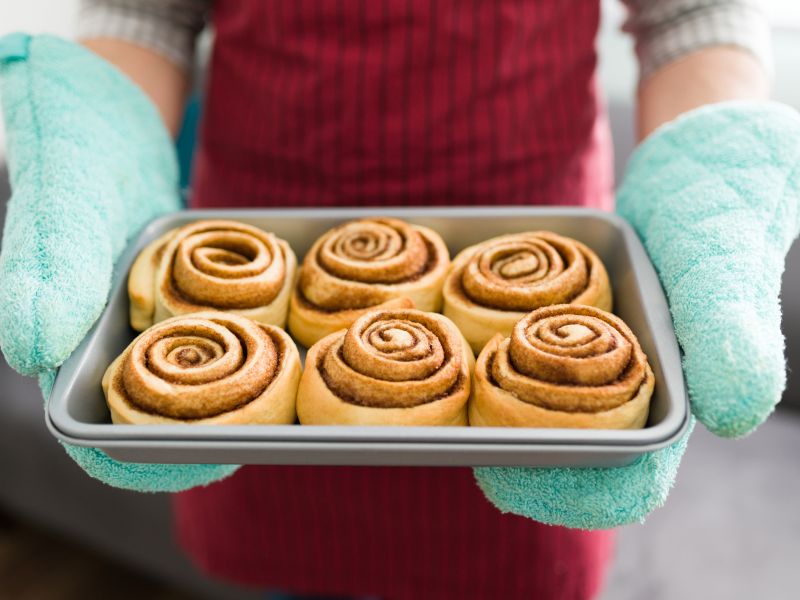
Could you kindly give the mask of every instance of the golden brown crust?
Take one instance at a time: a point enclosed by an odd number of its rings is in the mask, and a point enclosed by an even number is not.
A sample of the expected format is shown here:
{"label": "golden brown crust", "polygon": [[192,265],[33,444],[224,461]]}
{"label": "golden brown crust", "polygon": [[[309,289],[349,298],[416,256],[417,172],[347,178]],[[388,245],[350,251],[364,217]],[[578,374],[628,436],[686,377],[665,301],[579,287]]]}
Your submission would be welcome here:
{"label": "golden brown crust", "polygon": [[457,255],[452,264],[443,290],[444,302],[443,313],[456,323],[477,354],[497,332],[508,337],[515,323],[532,310],[544,306],[562,303],[586,304],[610,311],[612,307],[611,287],[605,267],[595,253],[582,243],[550,232],[539,231],[500,236],[467,248]]}
{"label": "golden brown crust", "polygon": [[470,370],[474,360],[462,336],[451,322],[440,315],[409,309],[399,310],[374,310],[362,316],[347,330],[334,333],[324,338],[309,349],[304,373],[298,390],[297,411],[302,424],[425,425],[467,425],[466,404],[470,391]]}
{"label": "golden brown crust", "polygon": [[152,325],[155,311],[155,284],[154,279],[165,248],[169,240],[174,236],[178,229],[173,229],[151,242],[139,253],[132,266],[128,278],[128,292],[130,303],[130,322],[134,330],[142,332]]}
{"label": "golden brown crust", "polygon": [[654,383],[654,375],[635,336],[621,319],[597,308],[578,305],[556,305],[535,310],[515,325],[510,339],[496,335],[479,354],[474,373],[474,384],[469,411],[471,425],[496,426],[602,428],[641,428],[646,424]]}
{"label": "golden brown crust", "polygon": [[300,375],[299,353],[291,338],[278,327],[258,323],[234,314],[218,312],[203,312],[190,315],[174,317],[152,327],[137,337],[109,367],[104,375],[102,385],[114,423],[152,424],[165,423],[233,424],[262,423],[293,423],[295,419],[295,397]]}
{"label": "golden brown crust", "polygon": [[352,221],[331,229],[316,241],[306,256],[299,271],[298,281],[292,295],[289,318],[289,331],[302,345],[309,346],[330,333],[349,326],[360,316],[372,309],[383,308],[415,307],[425,311],[438,311],[441,307],[441,290],[449,265],[449,253],[440,236],[428,228],[411,225],[397,219],[375,218]]}
{"label": "golden brown crust", "polygon": [[333,333],[347,328],[362,315],[373,310],[385,310],[409,308],[414,308],[414,303],[410,298],[404,297],[389,300],[375,307],[337,311],[329,313],[323,313],[299,296],[297,287],[295,287],[290,298],[290,309],[288,319],[288,329],[299,344],[308,348],[321,339]]}
{"label": "golden brown crust", "polygon": [[137,258],[129,274],[128,287],[131,304],[131,324],[138,332],[171,316],[212,309],[240,314],[263,323],[284,327],[296,270],[296,258],[286,242],[258,228],[234,221],[207,220],[193,223],[171,231],[148,245]]}

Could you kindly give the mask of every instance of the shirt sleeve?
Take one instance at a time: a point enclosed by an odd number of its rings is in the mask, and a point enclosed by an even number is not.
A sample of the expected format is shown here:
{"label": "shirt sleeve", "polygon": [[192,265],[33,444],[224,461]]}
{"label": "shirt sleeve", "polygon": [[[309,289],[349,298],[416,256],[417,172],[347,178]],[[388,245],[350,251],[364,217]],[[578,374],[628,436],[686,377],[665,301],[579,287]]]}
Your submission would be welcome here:
{"label": "shirt sleeve", "polygon": [[184,70],[192,70],[196,38],[205,25],[210,10],[211,0],[81,0],[77,27],[79,39],[103,37],[120,39],[153,51]]}
{"label": "shirt sleeve", "polygon": [[735,46],[751,53],[762,65],[771,77],[773,69],[770,30],[767,16],[759,0],[622,0],[628,9],[628,16],[623,26],[623,30],[633,35],[640,67],[640,78],[645,79],[663,66],[699,49],[714,46]]}

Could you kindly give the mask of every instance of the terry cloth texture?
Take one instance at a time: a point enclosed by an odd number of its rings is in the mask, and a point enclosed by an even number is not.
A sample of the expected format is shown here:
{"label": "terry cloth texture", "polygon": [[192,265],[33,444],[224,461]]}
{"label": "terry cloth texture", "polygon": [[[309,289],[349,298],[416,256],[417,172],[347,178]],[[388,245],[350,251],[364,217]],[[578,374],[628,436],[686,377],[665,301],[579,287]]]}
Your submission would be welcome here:
{"label": "terry cloth texture", "polygon": [[[0,257],[0,345],[9,363],[24,374],[40,374],[40,386],[47,399],[55,377],[55,370],[77,346],[104,307],[110,286],[113,263],[126,244],[153,217],[180,208],[175,150],[154,106],[135,86],[109,64],[78,45],[53,37],[13,34],[0,40],[0,85],[8,142],[9,166],[12,188]],[[159,465],[118,463],[97,449],[64,445],[67,452],[90,475],[116,487],[145,491],[179,491],[218,480],[237,470],[235,465]]]}
{"label": "terry cloth texture", "polygon": [[16,35],[3,41],[0,59],[0,94],[7,133],[9,170],[12,189],[0,256],[0,345],[10,365],[29,376],[60,365],[80,342],[103,309],[110,286],[113,263],[131,237],[157,215],[180,209],[177,160],[172,142],[154,106],[123,74],[84,48],[56,37]]}
{"label": "terry cloth texture", "polygon": [[785,389],[784,341],[780,328],[779,294],[786,253],[800,230],[800,116],[795,110],[777,103],[731,102],[697,109],[654,132],[634,153],[618,196],[618,211],[633,224],[645,245],[667,293],[677,336],[685,355],[683,364],[694,413],[712,432],[728,438],[750,434],[771,413]]}
{"label": "terry cloth texture", "polygon": [[643,455],[627,466],[612,468],[572,468],[482,467],[474,469],[476,481],[488,499],[500,510],[528,517],[543,523],[581,529],[606,529],[636,522],[643,522],[646,516],[664,503],[672,486],[694,424],[693,418],[689,430],[675,443],[663,449]]}
{"label": "terry cloth texture", "polygon": [[[779,291],[786,253],[800,230],[800,115],[789,107],[774,103],[730,102],[697,109],[656,130],[634,153],[617,200],[618,211],[632,223],[644,242],[667,293],[678,339],[684,352],[684,369],[694,414],[713,432],[729,438],[748,434],[769,416],[785,388],[784,342],[780,329]],[[475,477],[487,497],[501,510],[527,516],[543,522],[587,529],[611,527],[640,520],[665,501],[688,439],[688,433],[673,446],[642,457],[630,466],[612,469],[580,469],[476,468]]]}
{"label": "terry cloth texture", "polygon": [[[238,469],[238,465],[186,464],[155,464],[118,462],[96,448],[75,446],[62,442],[64,448],[69,456],[90,476],[114,487],[141,492],[177,492],[218,481],[230,475]],[[49,371],[39,375],[39,382],[44,398],[48,398],[55,378],[55,371]]]}

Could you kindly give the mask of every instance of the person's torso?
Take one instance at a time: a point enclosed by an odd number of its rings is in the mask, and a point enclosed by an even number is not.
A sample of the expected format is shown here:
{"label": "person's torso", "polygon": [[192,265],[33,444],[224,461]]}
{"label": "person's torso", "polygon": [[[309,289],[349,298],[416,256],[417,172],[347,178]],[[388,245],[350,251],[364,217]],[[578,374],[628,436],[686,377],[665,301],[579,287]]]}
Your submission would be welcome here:
{"label": "person's torso", "polygon": [[[608,130],[596,93],[594,40],[598,22],[598,3],[593,0],[327,0],[265,1],[219,0],[214,8],[215,42],[192,189],[193,207],[478,204],[557,204],[611,207],[611,160]],[[250,585],[319,594],[397,598],[532,598],[578,600],[594,596],[608,561],[611,533],[568,531],[497,511],[481,494],[468,468],[246,467],[222,482],[175,496],[178,537],[195,561],[212,574]]]}
{"label": "person's torso", "polygon": [[457,0],[299,0],[295,2],[225,0],[216,3],[214,13],[215,39],[193,186],[193,206],[509,204],[567,204],[611,208],[611,158],[607,124],[597,96],[595,40],[599,16],[598,3],[592,0],[497,0],[484,2]]}

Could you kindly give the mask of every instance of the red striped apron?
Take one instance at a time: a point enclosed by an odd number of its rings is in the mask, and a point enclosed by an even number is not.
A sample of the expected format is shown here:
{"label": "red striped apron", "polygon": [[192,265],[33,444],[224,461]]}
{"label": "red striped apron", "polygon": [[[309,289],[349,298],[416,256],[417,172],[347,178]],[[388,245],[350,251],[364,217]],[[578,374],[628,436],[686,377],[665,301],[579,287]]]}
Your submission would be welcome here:
{"label": "red striped apron", "polygon": [[[270,1],[217,0],[213,16],[216,35],[193,184],[194,207],[470,204],[562,204],[612,208],[611,156],[607,123],[596,91],[594,42],[600,14],[596,0],[320,0]],[[310,594],[376,596],[388,599],[556,598],[568,600],[590,598],[598,591],[611,551],[612,533],[567,530],[500,513],[486,501],[466,468],[287,467],[247,466],[225,481],[174,496],[178,539],[200,567],[213,575],[247,585]]]}

